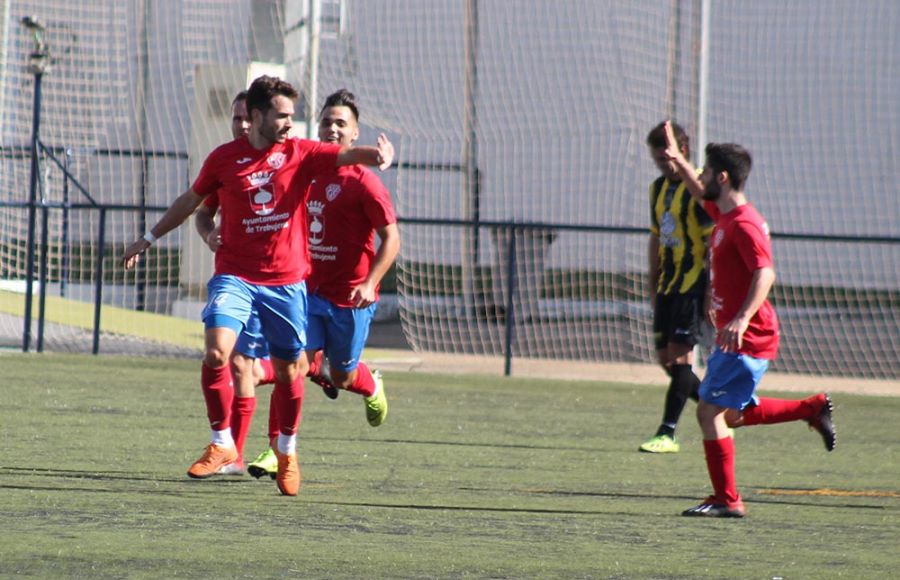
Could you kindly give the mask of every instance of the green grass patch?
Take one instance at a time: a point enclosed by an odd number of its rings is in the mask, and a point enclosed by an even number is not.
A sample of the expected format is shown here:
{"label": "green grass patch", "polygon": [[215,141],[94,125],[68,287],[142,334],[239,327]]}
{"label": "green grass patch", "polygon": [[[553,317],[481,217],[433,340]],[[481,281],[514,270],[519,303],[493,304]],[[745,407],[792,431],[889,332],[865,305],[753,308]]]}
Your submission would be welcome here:
{"label": "green grass patch", "polygon": [[[133,336],[157,342],[201,350],[204,345],[203,326],[196,321],[170,316],[133,310],[103,304],[101,311],[101,332]],[[51,323],[65,325],[92,331],[94,327],[94,304],[52,296],[46,296],[45,320]],[[0,312],[22,316],[25,310],[25,294],[0,290]],[[36,295],[32,303],[32,316],[37,320],[39,309],[38,299]]]}
{"label": "green grass patch", "polygon": [[[345,392],[334,403],[308,385],[299,447],[305,484],[297,498],[279,497],[273,482],[234,477],[191,482],[184,472],[209,440],[205,409],[198,386],[199,362],[137,358],[10,354],[1,356],[5,402],[0,408],[0,519],[0,574],[42,577],[537,578],[885,578],[895,575],[900,531],[895,425],[900,398],[835,395],[840,446],[827,454],[819,437],[799,423],[738,430],[737,478],[750,514],[745,520],[709,521],[679,517],[679,513],[709,493],[701,442],[689,407],[679,431],[682,453],[660,457],[636,452],[637,446],[657,427],[664,389],[612,383],[386,373],[391,415],[381,428],[366,425],[361,399]],[[251,456],[263,448],[269,386],[264,389],[246,451]]]}

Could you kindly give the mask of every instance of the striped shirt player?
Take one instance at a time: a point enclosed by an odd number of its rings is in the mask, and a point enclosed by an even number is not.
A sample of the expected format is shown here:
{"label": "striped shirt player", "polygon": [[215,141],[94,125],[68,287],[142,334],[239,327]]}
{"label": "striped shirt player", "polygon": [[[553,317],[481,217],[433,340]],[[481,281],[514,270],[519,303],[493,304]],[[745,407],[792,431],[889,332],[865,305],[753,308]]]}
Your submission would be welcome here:
{"label": "striped shirt player", "polygon": [[[700,381],[693,371],[693,347],[700,339],[703,322],[703,306],[707,280],[706,245],[713,223],[701,205],[692,198],[684,182],[670,164],[661,158],[665,143],[661,123],[648,134],[647,143],[651,155],[661,174],[650,186],[649,198],[651,212],[650,237],[648,250],[651,300],[653,307],[653,333],[658,362],[671,379],[666,394],[662,419],[654,436],[639,447],[640,451],[655,453],[675,453],[681,447],[675,438],[675,430],[688,398],[695,398]],[[685,156],[689,154],[689,139],[684,130],[677,127],[679,142]]]}

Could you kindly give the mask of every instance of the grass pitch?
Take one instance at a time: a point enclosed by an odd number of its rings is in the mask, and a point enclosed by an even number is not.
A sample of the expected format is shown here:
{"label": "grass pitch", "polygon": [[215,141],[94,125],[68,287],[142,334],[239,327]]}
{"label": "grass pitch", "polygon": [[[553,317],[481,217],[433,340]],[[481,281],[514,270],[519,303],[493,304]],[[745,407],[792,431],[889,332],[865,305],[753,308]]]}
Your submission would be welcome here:
{"label": "grass pitch", "polygon": [[[184,473],[208,439],[197,362],[109,357],[10,354],[0,356],[4,399],[0,409],[0,576],[68,577],[359,578],[884,578],[894,576],[900,560],[900,497],[896,427],[900,398],[835,395],[839,446],[835,453],[825,453],[820,437],[799,423],[737,430],[737,476],[749,513],[745,520],[682,519],[678,513],[709,494],[701,443],[690,406],[680,426],[681,454],[659,456],[637,453],[637,446],[654,431],[662,408],[662,389],[618,384],[387,373],[386,378],[391,407],[387,423],[375,430],[366,424],[361,399],[345,392],[334,403],[308,385],[299,451],[305,484],[297,498],[280,497],[273,482],[235,476],[192,482]],[[252,456],[263,447],[269,386],[264,388],[246,453]]]}

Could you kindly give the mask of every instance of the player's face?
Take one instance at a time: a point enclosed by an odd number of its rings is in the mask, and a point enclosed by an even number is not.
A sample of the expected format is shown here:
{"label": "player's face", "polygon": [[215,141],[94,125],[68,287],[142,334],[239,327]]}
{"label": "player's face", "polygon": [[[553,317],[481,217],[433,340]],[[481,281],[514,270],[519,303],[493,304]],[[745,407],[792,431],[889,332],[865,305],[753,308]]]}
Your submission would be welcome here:
{"label": "player's face", "polygon": [[717,181],[713,171],[708,164],[705,164],[700,177],[701,182],[704,186],[703,200],[716,202],[721,197],[722,191],[721,184]]}
{"label": "player's face", "polygon": [[358,138],[359,134],[358,123],[352,111],[349,107],[341,106],[337,106],[324,109],[320,121],[318,134],[320,141],[347,146],[351,146]]}
{"label": "player's face", "polygon": [[236,139],[247,136],[249,132],[250,122],[245,100],[240,100],[233,103],[232,108],[232,118],[231,129],[233,137]]}
{"label": "player's face", "polygon": [[258,128],[260,136],[271,144],[284,142],[287,138],[292,127],[292,118],[294,114],[294,106],[292,100],[282,95],[277,95],[271,99],[271,106],[264,116],[258,111],[254,109],[254,122],[258,117],[260,120]]}
{"label": "player's face", "polygon": [[674,162],[670,160],[668,156],[665,152],[665,148],[651,148],[650,153],[653,160],[658,169],[663,176],[668,179],[672,179],[677,177],[677,171]]}

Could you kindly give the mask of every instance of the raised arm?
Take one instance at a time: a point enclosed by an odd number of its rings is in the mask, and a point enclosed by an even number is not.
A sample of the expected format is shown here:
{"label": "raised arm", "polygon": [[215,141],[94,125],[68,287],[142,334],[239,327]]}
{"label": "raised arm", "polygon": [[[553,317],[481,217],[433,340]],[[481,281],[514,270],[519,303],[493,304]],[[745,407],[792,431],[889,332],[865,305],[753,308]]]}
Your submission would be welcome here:
{"label": "raised arm", "polygon": [[128,269],[135,267],[139,260],[140,255],[144,253],[151,245],[153,240],[161,237],[181,224],[192,214],[201,203],[203,198],[192,190],[188,190],[177,198],[169,207],[158,222],[150,230],[147,235],[138,239],[127,248],[121,259],[122,264]]}
{"label": "raised arm", "polygon": [[346,146],[342,148],[338,155],[336,166],[354,165],[358,165],[376,166],[383,171],[392,165],[395,154],[393,145],[383,133],[379,135],[376,147],[368,146],[354,146],[350,147]]}
{"label": "raised arm", "polygon": [[680,149],[670,122],[668,120],[665,124],[666,146],[665,153],[669,161],[673,163],[680,177],[693,197],[698,203],[703,204],[703,196],[705,189],[694,166],[684,156]]}
{"label": "raised arm", "polygon": [[353,288],[349,297],[355,308],[364,308],[372,304],[375,300],[375,289],[389,270],[399,252],[400,246],[400,233],[396,223],[376,229],[376,233],[380,239],[380,246],[375,255],[366,280],[361,284]]}

